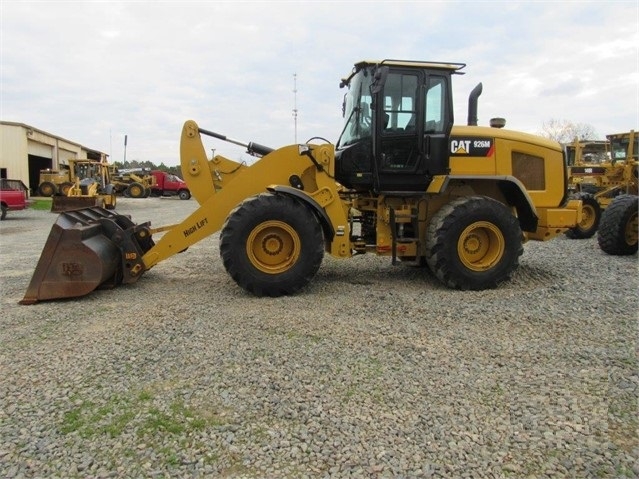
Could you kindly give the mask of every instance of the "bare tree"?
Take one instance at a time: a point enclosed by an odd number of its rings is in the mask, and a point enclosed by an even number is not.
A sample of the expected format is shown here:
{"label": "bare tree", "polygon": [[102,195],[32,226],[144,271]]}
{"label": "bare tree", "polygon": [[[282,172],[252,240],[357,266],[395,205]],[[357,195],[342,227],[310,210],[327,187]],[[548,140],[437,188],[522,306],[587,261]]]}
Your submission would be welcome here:
{"label": "bare tree", "polygon": [[543,124],[540,134],[542,136],[565,144],[571,142],[576,138],[580,140],[592,140],[597,139],[598,136],[596,131],[593,126],[583,123],[576,123],[566,120],[551,119]]}

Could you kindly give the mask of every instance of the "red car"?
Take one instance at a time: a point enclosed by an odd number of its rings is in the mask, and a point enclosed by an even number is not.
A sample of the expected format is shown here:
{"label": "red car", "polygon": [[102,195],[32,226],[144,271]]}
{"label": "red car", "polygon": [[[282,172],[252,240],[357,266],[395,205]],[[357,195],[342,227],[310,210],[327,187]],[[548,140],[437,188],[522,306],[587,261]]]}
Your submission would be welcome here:
{"label": "red car", "polygon": [[21,180],[0,179],[0,205],[1,209],[0,220],[4,220],[8,210],[22,210],[28,207],[29,202],[28,197],[28,189]]}

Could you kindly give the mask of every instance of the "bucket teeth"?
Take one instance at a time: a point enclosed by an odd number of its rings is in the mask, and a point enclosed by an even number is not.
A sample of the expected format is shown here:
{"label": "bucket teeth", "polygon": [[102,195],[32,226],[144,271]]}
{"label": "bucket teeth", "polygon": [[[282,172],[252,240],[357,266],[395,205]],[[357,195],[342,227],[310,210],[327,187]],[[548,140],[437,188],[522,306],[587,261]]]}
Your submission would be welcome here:
{"label": "bucket teeth", "polygon": [[121,283],[130,283],[136,281],[145,270],[142,257],[153,245],[148,223],[137,225],[132,222],[128,216],[120,215],[98,207],[93,207],[61,213],[52,228],[44,247],[27,291],[20,304],[33,304],[38,301],[78,297],[88,294],[98,288],[114,287]]}

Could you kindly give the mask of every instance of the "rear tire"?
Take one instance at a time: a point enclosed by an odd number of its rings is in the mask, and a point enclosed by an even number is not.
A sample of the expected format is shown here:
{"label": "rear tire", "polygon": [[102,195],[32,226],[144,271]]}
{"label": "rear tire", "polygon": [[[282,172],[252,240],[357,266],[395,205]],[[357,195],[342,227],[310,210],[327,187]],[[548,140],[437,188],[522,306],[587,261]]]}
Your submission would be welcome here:
{"label": "rear tire", "polygon": [[258,296],[268,296],[275,297],[293,294],[305,287],[316,274],[321,264],[324,253],[324,239],[322,229],[317,218],[299,201],[290,197],[265,193],[250,198],[242,202],[228,217],[220,235],[220,254],[227,271],[240,287]]}
{"label": "rear tire", "polygon": [[480,290],[494,288],[508,279],[518,266],[519,256],[523,253],[522,234],[518,220],[504,204],[487,197],[476,196],[459,198],[442,207],[433,217],[428,228],[426,247],[426,260],[431,270],[442,283],[451,288],[466,290]]}
{"label": "rear tire", "polygon": [[606,253],[612,255],[630,255],[635,254],[638,250],[638,204],[639,197],[635,195],[620,195],[614,199],[603,212],[599,228],[598,237],[598,243],[601,249]]}
{"label": "rear tire", "polygon": [[602,211],[599,204],[592,194],[583,192],[575,195],[571,198],[583,201],[582,202],[582,221],[576,226],[565,232],[566,236],[571,239],[584,239],[591,238],[597,232],[601,218]]}
{"label": "rear tire", "polygon": [[7,214],[8,208],[8,207],[4,205],[0,205],[0,220],[5,220]]}
{"label": "rear tire", "polygon": [[45,197],[51,197],[55,195],[57,191],[56,187],[53,183],[49,182],[44,182],[39,185],[38,190],[39,195]]}

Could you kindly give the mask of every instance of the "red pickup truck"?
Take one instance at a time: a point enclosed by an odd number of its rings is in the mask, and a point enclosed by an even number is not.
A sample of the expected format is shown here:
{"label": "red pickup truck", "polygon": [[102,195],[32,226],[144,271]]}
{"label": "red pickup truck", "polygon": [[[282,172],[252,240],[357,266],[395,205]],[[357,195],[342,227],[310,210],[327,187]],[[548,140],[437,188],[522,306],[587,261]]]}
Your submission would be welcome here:
{"label": "red pickup truck", "polygon": [[0,205],[1,209],[0,220],[4,220],[8,210],[22,210],[28,207],[29,202],[28,197],[28,189],[21,180],[0,179]]}

